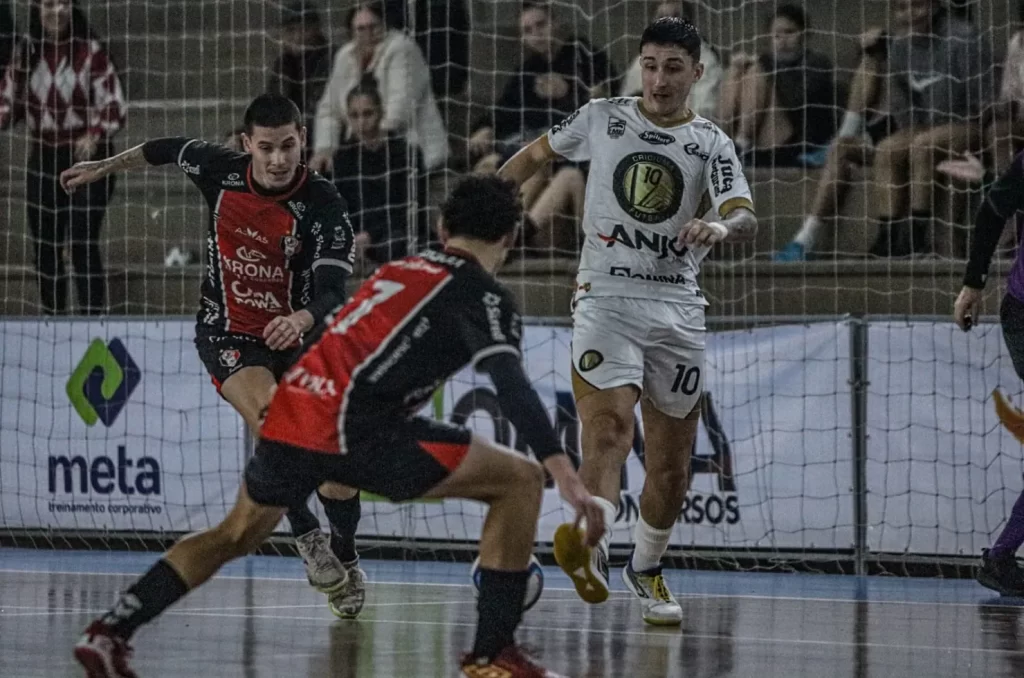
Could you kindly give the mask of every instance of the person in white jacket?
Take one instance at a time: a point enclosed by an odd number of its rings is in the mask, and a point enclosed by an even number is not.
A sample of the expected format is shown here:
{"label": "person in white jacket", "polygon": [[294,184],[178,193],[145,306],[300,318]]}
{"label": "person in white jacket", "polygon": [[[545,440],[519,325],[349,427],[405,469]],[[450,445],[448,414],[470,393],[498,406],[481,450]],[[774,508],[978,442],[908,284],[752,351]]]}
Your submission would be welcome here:
{"label": "person in white jacket", "polygon": [[[687,105],[694,113],[709,119],[716,119],[720,87],[724,73],[720,59],[716,51],[706,43],[700,57],[704,68],[703,76],[692,86]],[[665,17],[687,18],[696,21],[691,3],[675,0],[666,0],[658,4],[655,14],[655,20]],[[640,59],[635,59],[625,75],[620,92],[620,96],[636,96],[642,91]]]}
{"label": "person in white jacket", "polygon": [[330,172],[333,168],[333,157],[338,146],[346,112],[346,98],[349,92],[371,75],[384,98],[384,117],[381,127],[386,131],[399,133],[421,149],[427,171],[445,164],[449,154],[447,134],[436,100],[431,89],[429,68],[416,42],[400,31],[386,29],[382,7],[377,3],[360,4],[350,12],[348,24],[353,38],[336,54],[330,79],[317,107],[314,125],[313,154],[308,167],[319,172]]}

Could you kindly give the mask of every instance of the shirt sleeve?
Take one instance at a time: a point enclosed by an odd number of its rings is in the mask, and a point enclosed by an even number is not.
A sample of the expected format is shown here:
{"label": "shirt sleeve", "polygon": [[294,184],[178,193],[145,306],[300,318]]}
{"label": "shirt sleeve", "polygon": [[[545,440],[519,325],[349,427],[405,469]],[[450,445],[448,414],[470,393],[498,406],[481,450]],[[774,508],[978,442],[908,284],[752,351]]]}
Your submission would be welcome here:
{"label": "shirt sleeve", "polygon": [[713,209],[719,218],[723,218],[737,208],[746,208],[753,211],[753,204],[750,189],[737,156],[733,142],[722,132],[716,128],[714,132],[718,140],[713,146],[714,150],[705,164],[705,178]]}
{"label": "shirt sleeve", "polygon": [[514,301],[506,291],[497,292],[492,289],[474,287],[462,307],[462,339],[472,355],[470,363],[474,368],[478,368],[481,361],[488,357],[502,353],[509,353],[521,359],[521,350],[520,346],[522,330],[521,318]]}
{"label": "shirt sleeve", "polygon": [[149,140],[143,144],[142,152],[148,163],[155,166],[174,163],[191,179],[195,180],[211,171],[220,160],[225,160],[237,154],[224,146],[186,137],[168,137]]}
{"label": "shirt sleeve", "polygon": [[317,323],[328,313],[345,301],[345,283],[353,268],[355,254],[354,247],[354,236],[345,201],[336,194],[327,205],[311,217],[309,237],[313,245],[312,269],[314,288],[312,300],[305,307]]}
{"label": "shirt sleeve", "polygon": [[563,120],[551,128],[547,134],[552,150],[559,155],[574,162],[582,162],[589,161],[591,157],[591,150],[589,146],[591,110],[595,102],[591,101],[569,115]]}
{"label": "shirt sleeve", "polygon": [[482,371],[488,373],[494,385],[501,412],[508,418],[527,445],[541,461],[553,455],[564,452],[561,442],[537,393],[530,383],[519,358],[508,353],[498,353],[481,360],[478,367]]}
{"label": "shirt sleeve", "polygon": [[967,287],[983,289],[986,283],[991,261],[1001,235],[1008,219],[1024,206],[1021,188],[1024,177],[1024,154],[1019,154],[1014,160],[1009,169],[1000,176],[990,188],[976,215],[969,256],[963,283]]}

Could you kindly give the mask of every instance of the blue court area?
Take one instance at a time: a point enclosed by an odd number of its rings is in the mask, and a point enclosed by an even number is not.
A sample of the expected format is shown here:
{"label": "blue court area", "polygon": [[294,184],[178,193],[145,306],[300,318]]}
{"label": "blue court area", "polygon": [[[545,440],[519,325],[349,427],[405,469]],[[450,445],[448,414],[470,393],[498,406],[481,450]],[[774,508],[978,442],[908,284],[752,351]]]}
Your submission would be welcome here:
{"label": "blue court area", "polygon": [[[1024,676],[1024,601],[997,597],[970,580],[794,574],[669,571],[666,577],[684,608],[683,628],[648,628],[613,570],[614,596],[600,607],[582,604],[559,569],[547,567],[544,597],[525,617],[518,636],[549,668],[574,677],[826,676],[830,678],[873,676]],[[468,563],[363,561],[370,583],[364,614],[356,621],[337,621],[326,608],[325,598],[308,587],[298,558],[254,556],[233,564],[136,636],[134,664],[141,676],[316,676],[353,677],[458,676],[458,655],[471,645],[476,614]],[[0,549],[0,677],[79,676],[70,654],[71,645],[90,618],[108,608],[116,595],[159,556],[153,553],[86,552]]]}

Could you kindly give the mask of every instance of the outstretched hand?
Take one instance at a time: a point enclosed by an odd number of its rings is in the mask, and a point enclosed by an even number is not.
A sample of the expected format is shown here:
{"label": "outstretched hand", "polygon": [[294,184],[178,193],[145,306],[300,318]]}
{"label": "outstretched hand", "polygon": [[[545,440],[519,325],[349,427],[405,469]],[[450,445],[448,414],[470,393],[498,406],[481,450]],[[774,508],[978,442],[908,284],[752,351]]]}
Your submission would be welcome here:
{"label": "outstretched hand", "polygon": [[69,194],[73,193],[76,188],[96,181],[105,177],[106,173],[103,161],[90,161],[86,162],[79,162],[60,174],[60,183],[63,189]]}

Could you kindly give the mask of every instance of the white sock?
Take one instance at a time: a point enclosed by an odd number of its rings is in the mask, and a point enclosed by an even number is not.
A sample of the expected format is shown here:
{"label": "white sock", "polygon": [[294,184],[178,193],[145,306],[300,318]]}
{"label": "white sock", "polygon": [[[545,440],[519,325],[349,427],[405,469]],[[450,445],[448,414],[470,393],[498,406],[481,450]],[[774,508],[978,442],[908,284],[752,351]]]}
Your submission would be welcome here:
{"label": "white sock", "polygon": [[845,113],[837,135],[839,138],[850,137],[857,137],[861,135],[863,131],[863,124],[864,120],[862,115],[848,111]]}
{"label": "white sock", "polygon": [[640,516],[634,529],[634,540],[635,546],[632,557],[632,564],[633,570],[639,572],[649,570],[659,565],[668,545],[673,528],[657,529],[652,527]]}
{"label": "white sock", "polygon": [[815,216],[806,217],[800,230],[792,240],[802,245],[808,250],[812,248],[818,232],[823,227],[823,220]]}
{"label": "white sock", "polygon": [[601,539],[601,543],[606,553],[608,549],[611,535],[617,513],[617,507],[608,500],[598,496],[594,496],[595,502],[601,507],[605,520],[605,532]]}

